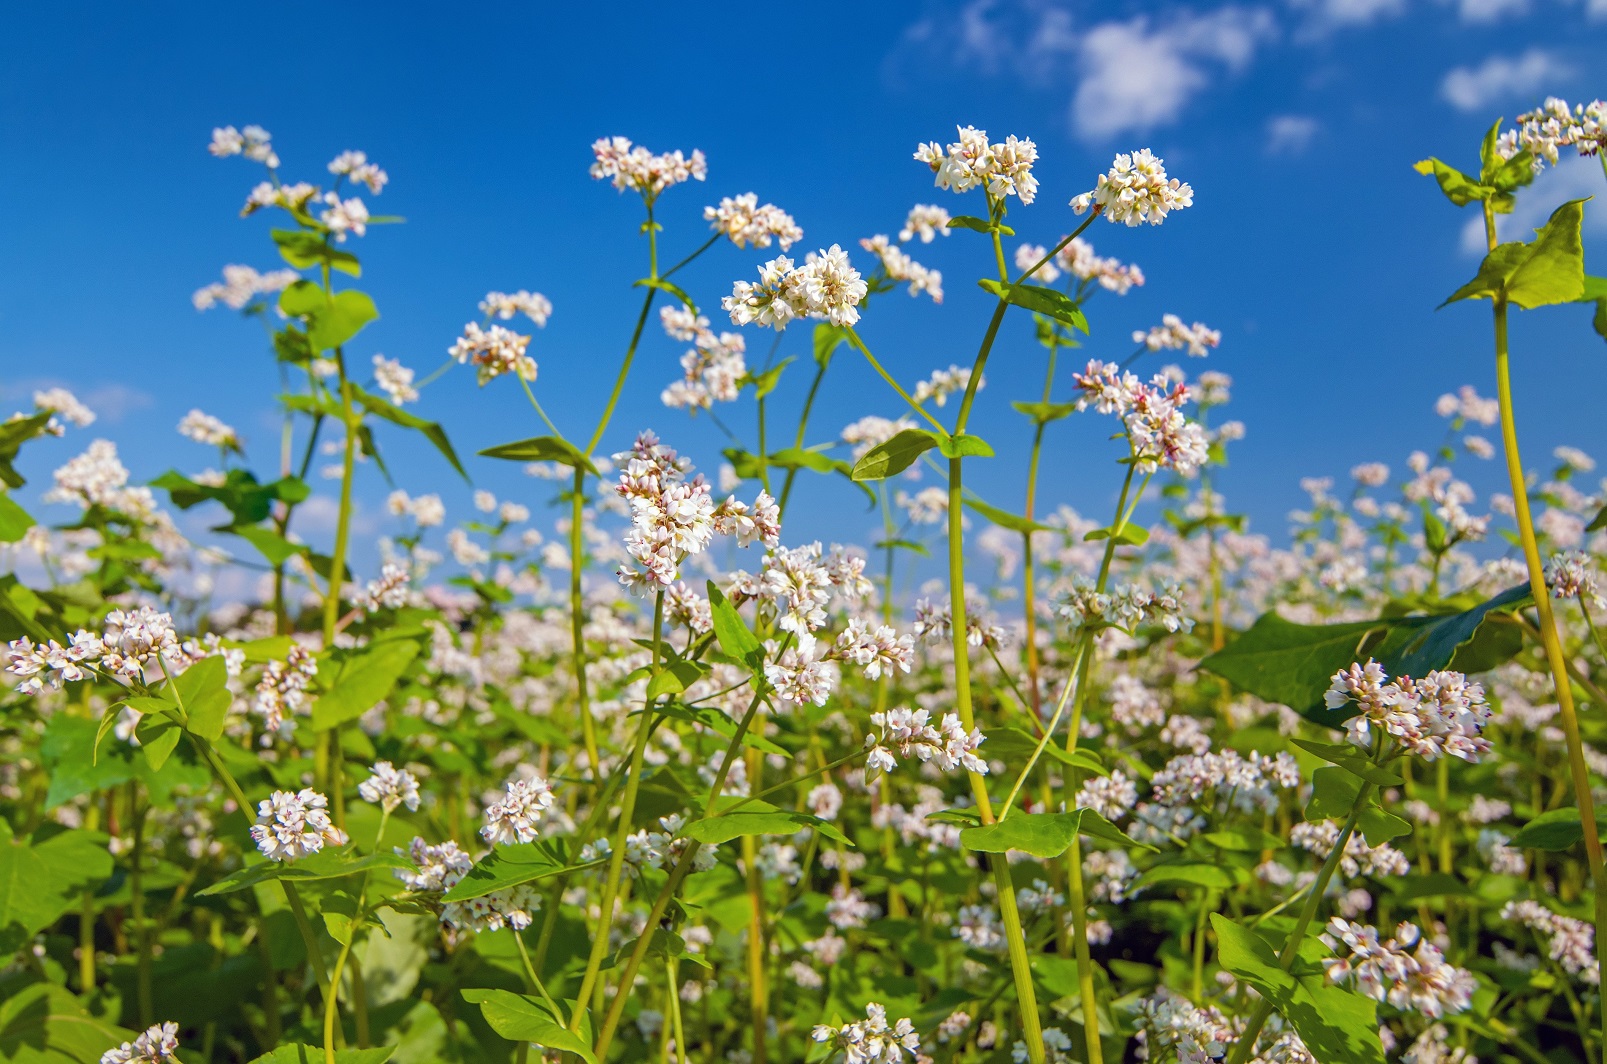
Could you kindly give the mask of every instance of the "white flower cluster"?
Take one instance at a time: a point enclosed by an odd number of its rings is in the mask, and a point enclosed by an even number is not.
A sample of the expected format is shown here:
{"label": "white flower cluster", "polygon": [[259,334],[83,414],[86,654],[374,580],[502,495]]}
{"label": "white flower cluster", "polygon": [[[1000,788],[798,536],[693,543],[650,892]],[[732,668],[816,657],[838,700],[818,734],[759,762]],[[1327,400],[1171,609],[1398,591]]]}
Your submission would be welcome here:
{"label": "white flower cluster", "polygon": [[1578,599],[1598,608],[1607,605],[1599,591],[1597,578],[1592,569],[1592,558],[1582,551],[1571,550],[1554,553],[1545,567],[1544,574],[1545,582],[1557,599]]}
{"label": "white flower cluster", "polygon": [[388,176],[384,170],[368,160],[365,152],[348,150],[343,152],[328,164],[328,169],[331,174],[347,178],[353,182],[367,187],[371,194],[378,195],[388,182]]}
{"label": "white flower cluster", "polygon": [[361,237],[365,235],[370,216],[367,208],[361,199],[355,197],[343,199],[334,190],[323,194],[321,201],[326,205],[319,217],[338,242],[344,242],[349,234]]}
{"label": "white flower cluster", "polygon": [[[459,902],[447,902],[442,906],[441,919],[449,928],[476,932],[501,930],[506,927],[522,930],[530,925],[542,901],[528,883]],[[430,844],[415,836],[407,853],[417,870],[396,869],[395,874],[410,890],[425,893],[444,893],[460,882],[473,865],[472,857],[451,840],[438,844]]]}
{"label": "white flower cluster", "polygon": [[[75,426],[86,427],[96,421],[96,415],[90,408],[78,400],[72,392],[63,387],[52,387],[44,390],[36,390],[32,396],[35,407],[40,411],[47,411],[59,415]],[[63,430],[52,417],[49,430],[55,435],[63,435]]]}
{"label": "white flower cluster", "polygon": [[802,238],[803,234],[791,215],[772,204],[759,204],[755,193],[750,192],[736,197],[724,197],[717,206],[704,207],[704,218],[711,223],[711,229],[726,236],[739,248],[753,247],[768,248],[774,240],[785,251]]}
{"label": "white flower cluster", "polygon": [[1132,335],[1134,342],[1142,345],[1152,352],[1163,349],[1176,350],[1185,350],[1190,357],[1205,357],[1210,349],[1219,346],[1221,338],[1220,332],[1209,328],[1202,323],[1186,324],[1176,314],[1164,314],[1161,325],[1153,327],[1147,331],[1135,330]]}
{"label": "white flower cluster", "polygon": [[398,769],[389,761],[380,761],[371,766],[369,778],[359,785],[358,790],[363,800],[380,806],[388,814],[404,804],[411,811],[417,811],[420,801],[417,780],[409,771]]}
{"label": "white flower cluster", "polygon": [[129,680],[141,680],[148,665],[160,659],[174,669],[192,658],[191,650],[180,644],[170,615],[145,605],[130,610],[114,609],[105,617],[101,636],[83,629],[69,636],[66,647],[53,640],[38,646],[25,636],[9,643],[7,671],[21,678],[15,689],[26,695],[57,689],[65,682],[74,682],[88,678],[95,667]]}
{"label": "white flower cluster", "polygon": [[1132,287],[1145,285],[1144,272],[1135,264],[1125,264],[1114,258],[1098,256],[1090,243],[1080,238],[1075,238],[1057,254],[1056,260],[1063,268],[1080,280],[1094,280],[1102,287],[1119,295],[1125,295]]}
{"label": "white flower cluster", "polygon": [[1081,393],[1076,403],[1081,410],[1093,405],[1099,413],[1113,413],[1123,418],[1138,470],[1149,474],[1160,468],[1172,469],[1184,476],[1192,476],[1209,457],[1209,442],[1202,427],[1182,414],[1182,407],[1194,398],[1189,386],[1163,373],[1155,375],[1148,385],[1113,363],[1090,360],[1084,371],[1072,376]]}
{"label": "white flower cluster", "polygon": [[946,209],[938,205],[916,204],[908,212],[904,226],[900,231],[899,238],[901,242],[908,242],[918,237],[922,243],[931,243],[936,235],[949,236],[951,231],[948,226],[951,216]]}
{"label": "white flower cluster", "polygon": [[414,385],[414,371],[396,360],[387,358],[381,354],[375,354],[372,358],[376,386],[386,393],[394,404],[401,405],[418,399],[420,393]]}
{"label": "white flower cluster", "polygon": [[847,426],[840,433],[841,440],[852,448],[852,454],[856,461],[873,448],[888,441],[899,432],[916,426],[907,415],[893,420],[874,415],[868,415]]}
{"label": "white flower cluster", "polygon": [[382,567],[381,575],[378,579],[370,581],[361,594],[356,597],[356,607],[365,613],[373,613],[383,609],[397,609],[407,605],[410,598],[410,580],[407,568],[395,562],[385,562]]}
{"label": "white flower cluster", "polygon": [[[945,370],[941,369],[933,371],[929,378],[917,383],[912,396],[917,403],[923,403],[930,400],[940,407],[945,406],[949,395],[964,392],[969,385],[972,369],[952,364]],[[985,379],[978,381],[978,392],[985,386]]]}
{"label": "white flower cluster", "polygon": [[1169,1062],[1173,1056],[1181,1064],[1199,1064],[1220,1058],[1236,1037],[1233,1027],[1214,1006],[1199,1008],[1185,998],[1163,987],[1136,1002],[1137,1058],[1143,1061]]}
{"label": "white flower cluster", "polygon": [[478,383],[482,386],[491,380],[506,373],[512,373],[527,381],[536,380],[538,365],[525,351],[532,337],[495,325],[483,330],[477,323],[465,324],[463,335],[449,348],[449,355],[460,364],[471,364],[477,367]]}
{"label": "white flower cluster", "polygon": [[492,845],[534,842],[539,835],[540,827],[555,802],[548,782],[539,776],[532,776],[527,779],[513,779],[507,783],[501,799],[486,806],[481,836]]}
{"label": "white flower cluster", "polygon": [[1595,953],[1595,929],[1590,922],[1554,913],[1539,902],[1530,900],[1518,900],[1506,904],[1501,911],[1500,918],[1518,923],[1549,939],[1547,949],[1551,958],[1559,963],[1565,971],[1592,986],[1600,984],[1600,968]]}
{"label": "white flower cluster", "polygon": [[731,497],[716,506],[708,483],[700,476],[686,480],[689,464],[649,432],[639,435],[631,450],[613,456],[622,466],[616,491],[630,506],[633,523],[625,538],[625,547],[634,564],[622,565],[618,571],[619,581],[635,593],[668,587],[676,581],[683,557],[705,551],[716,534],[733,536],[741,547],[757,541],[774,548],[779,542],[779,507],[767,493],[761,492],[751,508]]}
{"label": "white flower cluster", "polygon": [[988,764],[975,753],[985,739],[980,730],[974,728],[967,734],[957,713],[946,713],[936,727],[929,723],[930,715],[926,709],[911,710],[903,707],[871,714],[870,719],[875,731],[867,736],[865,744],[869,751],[864,772],[867,784],[882,772],[895,770],[898,762],[894,754],[907,760],[913,756],[947,773],[959,768],[979,774],[988,774]]}
{"label": "white flower cluster", "polygon": [[261,853],[271,861],[292,862],[321,851],[326,843],[338,846],[347,843],[347,836],[332,823],[328,811],[328,801],[324,795],[308,787],[297,792],[274,791],[270,798],[259,802],[257,822],[251,829],[251,835]]}
{"label": "white flower cluster", "polygon": [[[915,639],[929,645],[942,645],[952,642],[952,607],[950,602],[921,598],[915,603],[913,632]],[[982,604],[968,599],[966,605],[966,643],[972,647],[984,647],[995,650],[1002,646],[1008,634],[1004,628],[992,622],[985,613]]]}
{"label": "white flower cluster", "polygon": [[[1072,1039],[1058,1027],[1045,1027],[1040,1031],[1042,1047],[1045,1051],[1045,1064],[1071,1064]],[[1012,1064],[1026,1064],[1030,1057],[1028,1046],[1024,1040],[1018,1040],[1012,1045],[1011,1058]]]}
{"label": "white flower cluster", "polygon": [[1167,175],[1163,161],[1145,148],[1130,154],[1117,154],[1109,171],[1099,177],[1095,188],[1070,200],[1074,212],[1080,215],[1091,207],[1102,210],[1110,221],[1135,226],[1147,221],[1154,226],[1160,224],[1170,212],[1193,206],[1193,191],[1191,186]]}
{"label": "white flower cluster", "polygon": [[1381,941],[1377,929],[1336,917],[1331,918],[1321,939],[1337,955],[1323,960],[1328,981],[1338,984],[1353,982],[1359,992],[1378,1001],[1387,1001],[1397,1009],[1415,1011],[1434,1019],[1468,1010],[1476,984],[1472,973],[1448,964],[1439,948],[1422,936],[1419,926],[1405,921],[1397,925],[1395,938]]}
{"label": "white flower cluster", "polygon": [[833,656],[861,667],[867,679],[878,680],[884,673],[891,675],[895,669],[909,674],[913,661],[913,637],[898,635],[892,627],[878,624],[874,629],[860,618],[850,618],[844,630],[838,636],[832,652]]}
{"label": "white flower cluster", "polygon": [[1218,810],[1236,809],[1242,812],[1271,814],[1279,807],[1279,790],[1293,790],[1301,784],[1298,762],[1284,751],[1269,757],[1253,750],[1247,757],[1230,748],[1218,752],[1181,755],[1172,759],[1150,779],[1154,801],[1171,806],[1179,806],[1199,801],[1207,792],[1214,792]]}
{"label": "white flower cluster", "polygon": [[1448,670],[1434,671],[1419,680],[1404,676],[1390,682],[1380,665],[1370,658],[1365,665],[1355,664],[1335,674],[1324,701],[1328,709],[1338,709],[1353,702],[1361,711],[1345,723],[1350,741],[1365,748],[1371,745],[1371,727],[1376,724],[1406,749],[1430,761],[1447,754],[1474,763],[1492,747],[1482,733],[1492,714],[1480,684],[1468,681],[1463,674]]}
{"label": "white flower cluster", "polygon": [[74,502],[84,507],[97,506],[144,521],[152,520],[156,513],[156,502],[149,488],[142,486],[128,487],[130,474],[119,458],[116,445],[109,440],[98,439],[91,442],[85,451],[71,459],[53,472],[54,487],[43,496],[45,502]]}
{"label": "white flower cluster", "polygon": [[1440,396],[1436,402],[1435,409],[1437,415],[1446,418],[1458,418],[1486,426],[1493,426],[1498,422],[1500,408],[1498,399],[1480,397],[1472,385],[1463,385],[1456,394],[1447,393]]}
{"label": "white flower cluster", "polygon": [[238,435],[234,429],[214,416],[193,408],[181,421],[178,426],[178,432],[187,438],[204,445],[232,449],[238,448],[240,441]]}
{"label": "white flower cluster", "polygon": [[206,310],[220,302],[231,309],[241,309],[258,296],[280,292],[299,279],[300,275],[295,270],[283,269],[261,273],[248,265],[232,264],[223,267],[223,282],[214,282],[199,289],[192,295],[192,303],[197,310]]}
{"label": "white flower cluster", "polygon": [[1548,163],[1555,165],[1558,161],[1560,148],[1574,146],[1580,156],[1594,156],[1607,147],[1607,101],[1599,99],[1572,107],[1562,98],[1548,97],[1542,106],[1532,111],[1518,115],[1516,128],[1505,131],[1497,140],[1496,151],[1502,158],[1509,159],[1524,149],[1533,154],[1533,168],[1537,173]]}
{"label": "white flower cluster", "polygon": [[[1353,832],[1348,837],[1340,865],[1341,872],[1348,878],[1364,875],[1375,878],[1405,875],[1410,872],[1410,864],[1405,854],[1386,843],[1370,847],[1361,833]],[[1313,853],[1320,859],[1326,860],[1336,845],[1341,828],[1332,820],[1298,823],[1291,829],[1290,840],[1292,845]]]}
{"label": "white flower cluster", "polygon": [[150,1026],[131,1042],[124,1042],[118,1047],[106,1051],[100,1058],[100,1064],[164,1064],[177,1061],[176,1054],[179,1044],[177,1035],[179,1028],[178,1023],[170,1021]]}
{"label": "white flower cluster", "polygon": [[[698,329],[694,336],[694,347],[683,354],[680,361],[683,371],[683,378],[670,384],[661,395],[661,401],[671,409],[710,410],[714,402],[731,402],[737,399],[747,372],[745,360],[745,340],[740,333],[726,332],[716,335],[705,327]],[[695,321],[705,326],[708,320],[698,316]]]}
{"label": "white flower cluster", "polygon": [[250,125],[239,131],[233,125],[214,129],[208,149],[213,156],[220,158],[238,155],[263,164],[270,169],[276,169],[281,163],[271,146],[271,134],[260,126]]}
{"label": "white flower cluster", "polygon": [[554,310],[549,299],[540,293],[520,290],[511,294],[496,291],[488,292],[478,307],[487,317],[508,320],[520,313],[524,314],[539,327],[545,327]]}
{"label": "white flower cluster", "polygon": [[907,1055],[914,1057],[920,1053],[920,1040],[910,1019],[904,1017],[889,1025],[884,1006],[873,1002],[866,1005],[866,1019],[837,1027],[821,1024],[812,1028],[811,1039],[817,1043],[830,1045],[833,1049],[842,1051],[844,1064],[898,1064]]}
{"label": "white flower cluster", "polygon": [[689,158],[679,150],[663,154],[656,154],[622,136],[598,139],[592,146],[595,161],[589,169],[593,179],[608,180],[620,191],[633,190],[643,194],[650,202],[668,187],[694,179],[700,181],[706,180],[707,170],[705,157],[700,150],[694,150]]}
{"label": "white flower cluster", "polygon": [[934,303],[942,304],[943,296],[941,271],[930,269],[915,261],[884,234],[878,234],[870,238],[861,239],[860,244],[864,249],[876,255],[888,280],[897,283],[908,283],[911,297],[924,293],[930,296]]}
{"label": "white flower cluster", "polygon": [[957,128],[958,140],[944,147],[933,141],[918,146],[913,157],[933,169],[937,186],[960,194],[978,186],[985,187],[990,198],[1001,200],[1010,195],[1016,195],[1024,205],[1031,204],[1036,195],[1038,180],[1030,171],[1037,158],[1037,150],[1033,140],[1008,136],[1004,142],[990,143],[986,132],[967,126]]}
{"label": "white flower cluster", "polygon": [[260,209],[272,207],[279,207],[292,211],[304,210],[306,206],[318,193],[317,188],[305,181],[286,185],[265,181],[257,184],[248,195],[246,203],[241,212],[241,216],[248,216]]}
{"label": "white flower cluster", "polygon": [[446,513],[444,505],[440,497],[434,493],[410,498],[404,491],[396,490],[388,495],[386,505],[388,512],[395,516],[411,516],[420,528],[435,527],[441,525],[444,521]]}
{"label": "white flower cluster", "polygon": [[721,301],[736,326],[755,323],[781,330],[797,318],[823,319],[839,326],[853,326],[859,319],[858,305],[867,293],[868,287],[839,245],[834,244],[828,249],[810,253],[801,267],[785,256],[778,257],[760,266],[760,283],[741,281],[734,282],[732,293]]}
{"label": "white flower cluster", "polygon": [[283,662],[276,660],[267,663],[255,688],[251,710],[262,718],[268,742],[273,735],[288,739],[293,728],[293,717],[307,710],[307,691],[318,671],[318,663],[314,654],[299,644],[292,643]]}
{"label": "white flower cluster", "polygon": [[1086,578],[1078,577],[1057,612],[1073,626],[1116,627],[1131,633],[1144,624],[1158,625],[1170,633],[1193,631],[1194,620],[1185,613],[1181,584],[1172,583],[1155,590],[1121,582],[1109,593],[1098,591]]}

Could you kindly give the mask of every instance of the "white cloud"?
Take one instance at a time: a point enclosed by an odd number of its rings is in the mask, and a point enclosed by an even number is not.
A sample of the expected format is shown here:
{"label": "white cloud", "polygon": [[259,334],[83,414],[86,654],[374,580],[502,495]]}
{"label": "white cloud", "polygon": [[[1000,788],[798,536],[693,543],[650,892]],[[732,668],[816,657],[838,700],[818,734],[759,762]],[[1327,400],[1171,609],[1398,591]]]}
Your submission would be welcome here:
{"label": "white cloud", "polygon": [[1407,0],[1289,0],[1289,6],[1307,16],[1303,36],[1322,36],[1335,30],[1368,26],[1376,22],[1403,14],[1407,8]]}
{"label": "white cloud", "polygon": [[[1587,205],[1584,214],[1584,232],[1590,236],[1607,236],[1607,211],[1590,209],[1603,200],[1603,173],[1598,159],[1574,155],[1561,157],[1557,166],[1545,168],[1531,186],[1518,190],[1516,207],[1512,214],[1496,216],[1497,241],[1529,240],[1557,206],[1569,200],[1596,196],[1595,202]],[[1466,253],[1482,257],[1488,250],[1481,212],[1469,206],[1474,215],[1464,226],[1461,238],[1461,249]]]}
{"label": "white cloud", "polygon": [[1586,7],[1586,12],[1588,17],[1593,20],[1607,20],[1607,0],[1587,0]]}
{"label": "white cloud", "polygon": [[1285,154],[1294,155],[1304,151],[1320,129],[1320,124],[1314,117],[1302,115],[1278,115],[1270,118],[1266,125],[1266,150],[1268,154],[1277,155]]}
{"label": "white cloud", "polygon": [[1264,10],[1228,6],[1203,15],[1183,14],[1158,25],[1143,16],[1124,22],[1111,21],[1095,25],[1083,33],[1077,51],[1080,79],[1071,105],[1075,127],[1086,136],[1104,138],[1128,131],[1144,131],[1176,121],[1192,99],[1208,86],[1219,71],[1236,72],[1248,65],[1259,45],[1276,32],[1272,16]]}
{"label": "white cloud", "polygon": [[1516,97],[1532,97],[1550,88],[1552,83],[1568,75],[1568,69],[1552,55],[1539,48],[1531,48],[1520,55],[1512,57],[1492,56],[1476,67],[1458,67],[1448,73],[1441,83],[1441,96],[1459,110],[1473,112]]}
{"label": "white cloud", "polygon": [[1457,0],[1458,13],[1461,20],[1466,23],[1481,24],[1493,23],[1509,15],[1517,16],[1526,13],[1529,7],[1528,0]]}

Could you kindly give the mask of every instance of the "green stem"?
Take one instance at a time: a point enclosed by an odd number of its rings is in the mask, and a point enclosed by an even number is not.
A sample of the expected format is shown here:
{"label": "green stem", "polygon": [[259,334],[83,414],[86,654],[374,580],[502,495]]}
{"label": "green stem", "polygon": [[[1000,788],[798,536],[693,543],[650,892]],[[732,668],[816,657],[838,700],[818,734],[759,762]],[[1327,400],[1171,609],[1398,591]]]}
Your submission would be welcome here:
{"label": "green stem", "polygon": [[145,820],[148,809],[139,808],[138,782],[132,781],[127,785],[127,797],[133,837],[130,855],[130,914],[135,927],[138,944],[136,975],[136,1001],[141,1028],[154,1023],[152,995],[152,957],[149,925],[146,917],[143,872],[145,849]]}
{"label": "green stem", "polygon": [[[801,412],[794,443],[795,448],[802,449],[804,445],[806,427],[813,405],[830,361],[819,361]],[[778,510],[784,517],[798,468],[789,468],[786,474],[778,502]]]}
{"label": "green stem", "polygon": [[308,918],[304,904],[294,883],[290,879],[280,878],[280,882],[302,939],[320,991],[327,1000],[330,995],[329,978],[325,968],[317,937]]}
{"label": "green stem", "polygon": [[[1336,839],[1332,850],[1322,866],[1278,959],[1281,971],[1290,970],[1325,894],[1327,887],[1344,856],[1347,844],[1371,795],[1374,785],[1365,781],[1360,785],[1354,805]],[[1275,1007],[1270,999],[1263,997],[1258,1003],[1238,1041],[1227,1059],[1227,1064],[1245,1064],[1252,1054],[1257,1037]]]}
{"label": "green stem", "polygon": [[927,412],[923,406],[911,397],[895,379],[889,374],[859,337],[854,328],[848,327],[847,334],[850,342],[867,360],[873,368],[905,401],[910,407],[930,424],[943,436],[947,436],[947,432],[943,425]]}
{"label": "green stem", "polygon": [[574,471],[571,507],[570,610],[573,664],[577,689],[578,708],[584,744],[593,781],[600,779],[600,764],[595,721],[590,707],[584,638],[583,567],[583,540],[585,470],[577,466]]}

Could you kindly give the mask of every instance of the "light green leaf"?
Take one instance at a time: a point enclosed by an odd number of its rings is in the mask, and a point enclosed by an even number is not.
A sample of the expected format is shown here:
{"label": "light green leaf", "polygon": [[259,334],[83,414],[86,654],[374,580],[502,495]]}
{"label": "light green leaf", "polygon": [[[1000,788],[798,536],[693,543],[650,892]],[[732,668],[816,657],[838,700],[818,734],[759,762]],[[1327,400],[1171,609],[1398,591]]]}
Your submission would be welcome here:
{"label": "light green leaf", "polygon": [[5,996],[0,999],[0,1060],[25,1064],[96,1064],[106,1050],[133,1039],[136,1033],[91,1015],[77,997],[60,986],[41,981],[19,986],[14,976]]}
{"label": "light green leaf", "polygon": [[1093,810],[1079,809],[1071,812],[1051,813],[1032,813],[1012,812],[1004,819],[993,824],[964,828],[960,834],[961,846],[976,851],[998,853],[1016,850],[1042,858],[1058,857],[1066,851],[1079,834],[1132,846],[1143,846]]}
{"label": "light green leaf", "polygon": [[698,308],[689,296],[680,288],[674,284],[661,278],[643,278],[633,282],[633,287],[648,287],[664,292],[683,304],[685,308],[695,316],[698,312]]}
{"label": "light green leaf", "polygon": [[5,492],[0,492],[0,542],[18,542],[36,522],[30,515]]}
{"label": "light green leaf", "polygon": [[1413,164],[1413,169],[1422,174],[1434,176],[1445,196],[1454,204],[1460,207],[1472,202],[1485,200],[1495,194],[1496,190],[1484,185],[1465,173],[1444,163],[1436,158],[1429,158]]}
{"label": "light green leaf", "polygon": [[355,276],[360,276],[361,270],[356,256],[336,249],[325,242],[323,237],[311,231],[273,229],[270,235],[277,245],[283,258],[294,268],[303,269],[326,263],[333,269]]}
{"label": "light green leaf", "polygon": [[589,458],[567,441],[556,437],[547,436],[532,438],[488,448],[478,452],[481,456],[518,461],[550,461],[576,468],[581,468],[595,476],[600,474]]}
{"label": "light green leaf", "polygon": [[461,992],[465,1001],[479,1005],[487,1024],[501,1037],[518,1042],[532,1042],[551,1049],[573,1053],[589,1064],[598,1064],[588,1042],[572,1032],[537,999],[498,989],[466,989]]}
{"label": "light green leaf", "polygon": [[1052,527],[997,508],[973,498],[964,498],[963,504],[996,525],[1024,534],[1039,531],[1051,530]]}
{"label": "light green leaf", "polygon": [[748,801],[739,809],[714,813],[686,825],[679,834],[705,844],[720,844],[742,836],[771,835],[790,835],[809,828],[832,840],[852,845],[836,826],[816,816],[796,811],[779,809],[762,801]]}
{"label": "light green leaf", "polygon": [[981,280],[980,286],[1010,303],[1047,316],[1088,334],[1089,330],[1086,318],[1080,307],[1064,293],[1051,288],[1027,284],[1006,284],[991,280]]}
{"label": "light green leaf", "polygon": [[1291,740],[1292,744],[1329,762],[1342,767],[1359,777],[1380,786],[1393,786],[1403,783],[1402,777],[1390,768],[1374,764],[1362,749],[1350,743],[1331,744],[1295,738]]}
{"label": "light green leaf", "polygon": [[[300,1043],[283,1044],[269,1053],[254,1059],[250,1064],[323,1064],[327,1060],[324,1048]],[[385,1064],[396,1050],[392,1045],[367,1049],[338,1049],[334,1054],[336,1064]]]}
{"label": "light green leaf", "polygon": [[328,685],[327,691],[313,705],[311,715],[314,728],[327,729],[357,718],[388,696],[419,651],[419,644],[410,640],[391,640],[346,655]]}
{"label": "light green leaf", "polygon": [[419,432],[427,438],[466,481],[468,477],[445,431],[439,423],[413,415],[385,399],[353,385],[352,390],[354,398],[374,415],[399,426]]}
{"label": "light green leaf", "polygon": [[734,607],[711,579],[706,586],[712,614],[714,632],[722,650],[728,657],[746,664],[757,675],[762,671],[765,657],[763,646]]}
{"label": "light green leaf", "polygon": [[1460,288],[1447,299],[1446,303],[1472,298],[1493,298],[1501,294],[1512,303],[1524,309],[1576,301],[1585,293],[1581,233],[1584,200],[1571,200],[1558,207],[1530,243],[1502,243],[1487,255],[1474,279]]}
{"label": "light green leaf", "polygon": [[856,481],[881,480],[901,473],[917,460],[923,453],[939,444],[939,437],[931,431],[913,428],[900,431],[891,438],[871,449],[854,464],[851,477]]}
{"label": "light green leaf", "polygon": [[181,706],[187,715],[187,729],[210,742],[215,742],[222,737],[226,716],[234,698],[227,688],[227,668],[223,658],[213,654],[193,664],[164,689],[165,693]]}
{"label": "light green leaf", "polygon": [[963,433],[958,435],[939,437],[938,448],[944,456],[953,459],[968,457],[994,457],[994,452],[990,445],[980,437]]}

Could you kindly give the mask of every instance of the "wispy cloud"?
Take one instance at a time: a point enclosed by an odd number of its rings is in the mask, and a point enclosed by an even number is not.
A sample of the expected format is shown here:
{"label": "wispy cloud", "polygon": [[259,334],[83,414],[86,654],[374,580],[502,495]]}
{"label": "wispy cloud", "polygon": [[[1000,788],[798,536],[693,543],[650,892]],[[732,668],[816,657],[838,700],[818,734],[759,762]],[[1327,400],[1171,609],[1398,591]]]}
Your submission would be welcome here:
{"label": "wispy cloud", "polygon": [[1305,38],[1325,36],[1338,30],[1367,27],[1377,22],[1404,14],[1408,7],[1407,0],[1289,0],[1289,5],[1304,20],[1299,35]]}
{"label": "wispy cloud", "polygon": [[1266,152],[1273,155],[1294,155],[1302,153],[1320,130],[1320,123],[1314,117],[1303,115],[1277,115],[1269,119],[1266,126]]}
{"label": "wispy cloud", "polygon": [[1527,13],[1530,7],[1529,0],[1455,0],[1459,17],[1464,22],[1472,24],[1487,24],[1497,22],[1504,18],[1520,16]]}
{"label": "wispy cloud", "polygon": [[1465,112],[1475,112],[1504,101],[1533,97],[1570,74],[1568,67],[1550,53],[1540,48],[1532,48],[1516,56],[1492,56],[1477,66],[1458,67],[1448,72],[1441,84],[1441,96],[1454,107]]}

